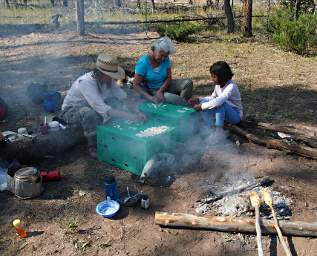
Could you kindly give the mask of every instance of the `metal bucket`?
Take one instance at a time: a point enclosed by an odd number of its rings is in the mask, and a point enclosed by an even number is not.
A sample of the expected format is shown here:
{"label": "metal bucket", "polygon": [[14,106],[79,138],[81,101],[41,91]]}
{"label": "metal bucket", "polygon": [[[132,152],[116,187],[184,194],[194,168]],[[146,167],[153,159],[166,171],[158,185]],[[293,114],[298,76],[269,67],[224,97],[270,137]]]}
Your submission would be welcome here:
{"label": "metal bucket", "polygon": [[19,170],[15,173],[14,180],[14,194],[18,197],[22,199],[26,199],[36,197],[40,195],[42,191],[42,177],[41,177],[39,172],[36,168],[32,167],[26,167]]}

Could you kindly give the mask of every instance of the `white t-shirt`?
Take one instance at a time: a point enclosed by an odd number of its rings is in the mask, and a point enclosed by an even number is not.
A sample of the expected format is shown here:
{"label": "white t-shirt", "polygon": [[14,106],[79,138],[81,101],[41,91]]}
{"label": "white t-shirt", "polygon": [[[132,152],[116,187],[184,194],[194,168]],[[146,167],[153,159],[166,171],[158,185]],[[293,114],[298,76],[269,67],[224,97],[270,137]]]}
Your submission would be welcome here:
{"label": "white t-shirt", "polygon": [[112,108],[104,102],[108,98],[112,98],[114,97],[122,101],[127,98],[127,95],[119,86],[113,79],[110,85],[105,83],[105,82],[99,86],[97,82],[92,76],[93,71],[85,74],[80,77],[73,83],[64,100],[62,107],[62,111],[70,107],[78,107],[89,106],[93,109],[99,114],[100,114],[105,122],[110,118],[107,112]]}
{"label": "white t-shirt", "polygon": [[204,102],[201,105],[202,110],[210,109],[215,108],[222,105],[225,102],[231,106],[237,108],[239,111],[241,119],[243,116],[243,109],[241,100],[241,96],[237,85],[231,80],[225,85],[225,86],[221,88],[220,85],[216,85],[214,90],[211,96],[203,97],[199,98]]}

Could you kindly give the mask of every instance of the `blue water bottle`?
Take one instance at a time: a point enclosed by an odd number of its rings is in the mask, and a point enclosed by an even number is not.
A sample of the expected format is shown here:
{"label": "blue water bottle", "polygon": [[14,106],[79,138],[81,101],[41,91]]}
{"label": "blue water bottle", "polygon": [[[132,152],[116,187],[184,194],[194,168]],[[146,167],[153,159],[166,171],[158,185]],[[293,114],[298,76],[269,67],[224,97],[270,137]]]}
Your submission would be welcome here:
{"label": "blue water bottle", "polygon": [[116,180],[115,180],[114,176],[108,176],[110,177],[106,177],[105,179],[104,186],[106,199],[108,196],[112,200],[119,202],[119,194],[117,188]]}

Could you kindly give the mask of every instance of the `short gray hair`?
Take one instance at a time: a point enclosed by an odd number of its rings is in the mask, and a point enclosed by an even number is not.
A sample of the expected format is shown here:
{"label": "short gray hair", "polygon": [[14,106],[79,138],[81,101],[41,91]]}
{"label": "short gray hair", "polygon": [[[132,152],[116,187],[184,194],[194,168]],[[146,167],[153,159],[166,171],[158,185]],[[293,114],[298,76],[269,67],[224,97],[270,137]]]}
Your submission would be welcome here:
{"label": "short gray hair", "polygon": [[165,53],[167,53],[171,54],[175,53],[175,48],[170,38],[166,36],[164,37],[162,37],[154,41],[151,45],[151,49],[153,52],[162,51]]}

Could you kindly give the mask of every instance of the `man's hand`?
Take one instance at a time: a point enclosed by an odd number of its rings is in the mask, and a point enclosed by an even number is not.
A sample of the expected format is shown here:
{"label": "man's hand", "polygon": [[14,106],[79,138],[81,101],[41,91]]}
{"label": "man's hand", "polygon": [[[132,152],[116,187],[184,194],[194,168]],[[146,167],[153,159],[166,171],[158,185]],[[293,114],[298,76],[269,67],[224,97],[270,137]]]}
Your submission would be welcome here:
{"label": "man's hand", "polygon": [[142,123],[146,121],[147,119],[147,117],[142,113],[139,113],[135,114],[129,114],[129,118],[128,119],[133,122]]}
{"label": "man's hand", "polygon": [[202,104],[197,104],[192,107],[197,111],[201,111],[202,110],[201,105]]}
{"label": "man's hand", "polygon": [[139,121],[143,123],[147,121],[147,117],[144,113],[140,112],[139,113],[138,111],[137,116],[139,120]]}

